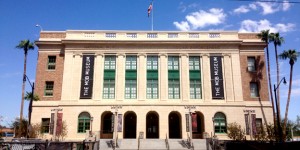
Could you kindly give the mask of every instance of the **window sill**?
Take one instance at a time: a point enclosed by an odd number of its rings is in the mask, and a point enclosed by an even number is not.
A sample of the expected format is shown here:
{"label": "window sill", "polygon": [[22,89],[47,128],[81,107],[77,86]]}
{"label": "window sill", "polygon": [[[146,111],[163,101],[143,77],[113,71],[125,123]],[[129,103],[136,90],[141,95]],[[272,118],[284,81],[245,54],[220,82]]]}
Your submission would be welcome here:
{"label": "window sill", "polygon": [[42,96],[48,98],[52,98],[54,96]]}

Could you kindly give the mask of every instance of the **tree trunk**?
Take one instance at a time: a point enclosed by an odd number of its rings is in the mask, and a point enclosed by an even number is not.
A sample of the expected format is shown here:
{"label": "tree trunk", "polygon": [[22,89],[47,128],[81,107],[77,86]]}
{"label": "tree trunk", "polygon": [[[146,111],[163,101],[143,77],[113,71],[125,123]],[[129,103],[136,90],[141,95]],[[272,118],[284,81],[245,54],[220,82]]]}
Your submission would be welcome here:
{"label": "tree trunk", "polygon": [[27,58],[27,50],[24,49],[24,65],[23,76],[22,91],[21,103],[20,114],[20,129],[19,136],[21,136],[22,123],[21,123],[23,120],[23,115],[24,99],[25,90],[26,78],[25,76],[26,74]]}
{"label": "tree trunk", "polygon": [[[279,74],[279,66],[278,59],[277,46],[278,45],[274,44],[275,48],[275,56],[276,60],[277,74],[277,83],[278,85],[280,81],[278,80],[280,79]],[[280,101],[280,87],[278,86],[276,93],[277,91],[277,99],[278,109],[277,107],[278,111],[277,113],[279,113],[279,120],[281,120],[281,116]]]}
{"label": "tree trunk", "polygon": [[270,92],[269,96],[270,95],[273,113],[273,122],[275,126],[276,122],[276,118],[274,104],[273,96],[272,91],[272,87],[270,73],[270,68],[269,55],[268,42],[266,42],[267,46],[266,48],[267,56],[267,63],[268,67],[267,65],[268,70],[267,68],[268,72],[267,70],[268,75],[269,87],[269,94]]}
{"label": "tree trunk", "polygon": [[292,87],[292,78],[293,74],[292,76],[293,72],[293,64],[291,64],[290,69],[290,77],[289,86],[288,97],[286,107],[285,116],[283,128],[283,133],[286,133],[286,129],[288,116],[288,112],[289,108],[290,98]]}

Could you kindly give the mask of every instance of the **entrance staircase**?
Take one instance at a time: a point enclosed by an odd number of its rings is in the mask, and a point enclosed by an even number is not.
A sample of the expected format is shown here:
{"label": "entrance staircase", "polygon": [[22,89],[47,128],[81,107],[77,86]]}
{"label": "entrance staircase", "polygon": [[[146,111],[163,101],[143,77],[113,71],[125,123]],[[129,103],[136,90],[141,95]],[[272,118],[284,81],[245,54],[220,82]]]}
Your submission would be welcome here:
{"label": "entrance staircase", "polygon": [[100,150],[207,150],[206,145],[206,140],[204,139],[193,139],[193,148],[190,146],[186,139],[167,139],[169,140],[161,139],[139,139],[141,140],[135,139],[119,139],[117,143],[117,147],[114,148],[114,144],[112,139],[100,139],[100,144],[99,146]]}

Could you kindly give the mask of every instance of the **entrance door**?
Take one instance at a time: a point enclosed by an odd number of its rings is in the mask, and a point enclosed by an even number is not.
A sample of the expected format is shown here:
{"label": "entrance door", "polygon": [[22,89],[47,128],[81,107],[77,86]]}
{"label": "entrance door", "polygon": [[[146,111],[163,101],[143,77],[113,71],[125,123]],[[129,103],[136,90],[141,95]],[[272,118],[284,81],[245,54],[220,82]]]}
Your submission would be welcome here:
{"label": "entrance door", "polygon": [[169,115],[169,138],[181,138],[181,120],[179,114],[175,112],[171,112]]}
{"label": "entrance door", "polygon": [[146,121],[146,138],[159,138],[159,120],[158,116],[155,112],[151,112],[147,114]]}
{"label": "entrance door", "polygon": [[132,112],[130,112],[126,114],[125,113],[124,129],[124,138],[134,138],[132,139],[136,138],[136,122],[137,122],[136,118],[136,114]]}
{"label": "entrance door", "polygon": [[[195,139],[199,139],[203,138],[203,136],[204,126],[203,128],[204,123],[202,119],[203,119],[203,117],[202,113],[198,112],[197,112],[194,114],[192,115],[196,115],[196,116],[192,118],[193,132],[193,138]],[[195,126],[197,127],[194,127]]]}
{"label": "entrance door", "polygon": [[110,112],[105,112],[104,114],[103,112],[102,118],[102,122],[101,135],[100,133],[101,137],[101,138],[106,139],[112,139],[113,137],[113,128],[112,124],[113,118],[113,114]]}

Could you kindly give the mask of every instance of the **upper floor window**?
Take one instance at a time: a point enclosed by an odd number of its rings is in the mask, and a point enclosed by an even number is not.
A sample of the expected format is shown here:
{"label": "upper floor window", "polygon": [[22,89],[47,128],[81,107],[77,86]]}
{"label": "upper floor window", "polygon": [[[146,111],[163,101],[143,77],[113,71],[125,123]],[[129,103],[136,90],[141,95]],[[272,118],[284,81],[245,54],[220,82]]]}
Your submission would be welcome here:
{"label": "upper floor window", "polygon": [[126,56],[126,70],[136,70],[137,68],[137,57],[135,56]]}
{"label": "upper floor window", "polygon": [[189,58],[189,69],[192,70],[200,70],[200,58],[196,56],[192,56],[190,57]]}
{"label": "upper floor window", "polygon": [[158,57],[156,56],[148,56],[147,59],[147,70],[157,70],[158,68]]}
{"label": "upper floor window", "polygon": [[116,61],[116,57],[114,56],[105,56],[104,69],[107,70],[114,70],[115,69]]}
{"label": "upper floor window", "polygon": [[52,81],[46,81],[45,89],[44,94],[44,96],[53,96],[53,94],[54,82]]}
{"label": "upper floor window", "polygon": [[48,56],[48,60],[47,69],[50,70],[55,70],[56,64],[56,56]]}
{"label": "upper floor window", "polygon": [[136,99],[137,95],[137,84],[136,80],[126,80],[125,83],[125,99]]}
{"label": "upper floor window", "polygon": [[250,85],[250,96],[254,98],[259,97],[258,88],[258,84],[255,82],[251,82]]}
{"label": "upper floor window", "polygon": [[255,57],[249,57],[247,58],[248,64],[248,71],[252,72],[257,70],[256,69],[255,65],[256,67],[255,62]]}
{"label": "upper floor window", "polygon": [[169,56],[168,59],[168,70],[179,70],[179,57],[177,56]]}

